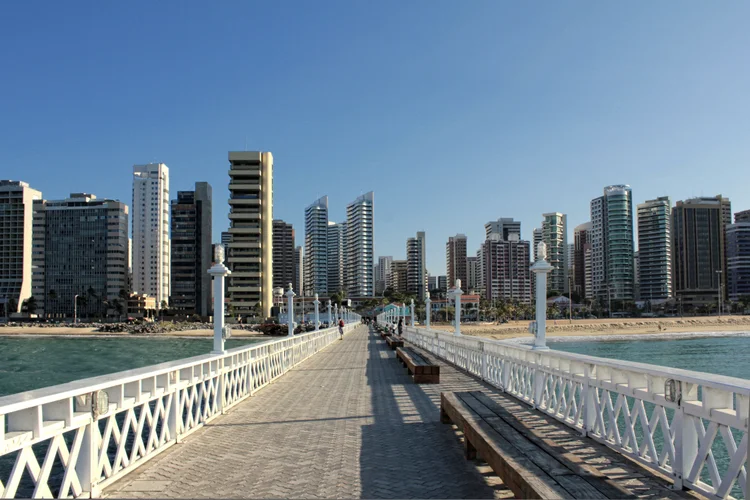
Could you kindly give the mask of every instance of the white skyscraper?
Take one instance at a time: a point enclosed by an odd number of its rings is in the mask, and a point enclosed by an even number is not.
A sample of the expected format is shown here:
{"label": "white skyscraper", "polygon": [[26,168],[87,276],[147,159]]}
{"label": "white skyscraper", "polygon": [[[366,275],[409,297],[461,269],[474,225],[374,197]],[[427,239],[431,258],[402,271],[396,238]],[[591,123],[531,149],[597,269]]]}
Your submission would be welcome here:
{"label": "white skyscraper", "polygon": [[420,301],[424,300],[427,289],[426,249],[426,241],[425,232],[421,231],[416,233],[416,237],[407,239],[407,289],[408,293],[415,294]]}
{"label": "white skyscraper", "polygon": [[362,297],[374,295],[373,257],[374,231],[374,193],[371,191],[359,197],[347,206],[347,221],[345,241],[345,278],[346,290],[349,297]]}
{"label": "white skyscraper", "polygon": [[309,295],[316,293],[323,295],[328,294],[328,196],[323,196],[314,202],[305,209],[304,282],[304,291]]}
{"label": "white skyscraper", "polygon": [[169,220],[170,206],[169,183],[169,168],[160,162],[143,165],[134,165],[133,170],[132,225],[133,243],[133,288],[135,292],[148,294],[156,298],[157,307],[161,307],[162,302],[168,302],[170,293],[170,227]]}
{"label": "white skyscraper", "polygon": [[24,301],[32,297],[32,236],[33,204],[34,200],[41,200],[42,193],[31,188],[24,182],[5,180],[0,181],[0,315],[20,312]]}
{"label": "white skyscraper", "polygon": [[336,293],[344,289],[344,271],[343,260],[345,227],[346,223],[337,223],[328,221],[327,244],[327,257],[328,273],[327,277],[328,281],[328,295]]}

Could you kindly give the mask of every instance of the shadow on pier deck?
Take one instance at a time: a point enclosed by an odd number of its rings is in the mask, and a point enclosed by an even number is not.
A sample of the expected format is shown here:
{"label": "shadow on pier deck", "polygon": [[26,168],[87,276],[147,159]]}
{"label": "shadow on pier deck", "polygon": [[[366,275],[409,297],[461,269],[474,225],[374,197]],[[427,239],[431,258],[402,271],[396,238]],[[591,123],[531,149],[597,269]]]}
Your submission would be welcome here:
{"label": "shadow on pier deck", "polygon": [[625,458],[534,411],[468,375],[442,363],[441,384],[416,385],[397,362],[393,352],[373,333],[354,333],[315,356],[241,404],[103,491],[105,496],[123,498],[171,497],[274,498],[512,498],[512,494],[485,464],[464,460],[463,448],[452,427],[439,422],[440,391],[484,391],[536,431],[581,458],[641,498],[686,497],[668,490],[668,483]]}

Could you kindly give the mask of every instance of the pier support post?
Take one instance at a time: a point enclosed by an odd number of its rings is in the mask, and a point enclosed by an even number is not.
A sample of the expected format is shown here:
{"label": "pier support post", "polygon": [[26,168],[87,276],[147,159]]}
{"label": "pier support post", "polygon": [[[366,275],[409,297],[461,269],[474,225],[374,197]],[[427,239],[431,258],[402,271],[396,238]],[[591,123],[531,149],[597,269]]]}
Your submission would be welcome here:
{"label": "pier support post", "polygon": [[540,242],[537,247],[537,261],[532,265],[531,270],[536,274],[536,336],[533,348],[535,350],[545,350],[549,349],[546,345],[546,303],[547,281],[547,274],[555,268],[546,261],[546,243]]}
{"label": "pier support post", "polygon": [[431,301],[429,292],[426,292],[425,305],[425,326],[428,331],[430,329],[431,309]]}
{"label": "pier support post", "polygon": [[224,310],[224,285],[225,277],[232,272],[223,264],[224,260],[224,249],[223,245],[216,245],[214,252],[214,256],[215,264],[207,272],[212,276],[214,285],[214,309],[213,313],[214,325],[214,338],[212,354],[225,354],[224,345],[225,336],[224,329],[225,325]]}
{"label": "pier support post", "polygon": [[461,297],[463,293],[463,290],[461,290],[461,280],[457,279],[455,283],[454,297],[455,299],[455,327],[454,336],[461,336],[460,326],[461,320]]}
{"label": "pier support post", "polygon": [[315,299],[313,303],[315,308],[315,325],[314,327],[315,331],[318,331],[320,326],[319,315],[319,307],[320,303],[319,298],[317,292],[314,297],[315,297]]}
{"label": "pier support post", "polygon": [[288,319],[288,337],[294,337],[294,304],[293,300],[296,294],[294,292],[292,287],[292,283],[289,283],[289,288],[286,295],[288,302],[287,311]]}

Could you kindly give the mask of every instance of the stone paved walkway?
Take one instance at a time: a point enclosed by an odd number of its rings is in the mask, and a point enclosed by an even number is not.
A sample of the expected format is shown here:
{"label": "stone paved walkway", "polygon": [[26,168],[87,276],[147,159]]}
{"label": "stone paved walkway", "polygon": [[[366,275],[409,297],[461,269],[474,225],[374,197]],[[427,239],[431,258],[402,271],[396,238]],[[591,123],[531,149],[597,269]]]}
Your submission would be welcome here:
{"label": "stone paved walkway", "polygon": [[390,350],[375,333],[358,332],[324,350],[239,405],[105,490],[105,496],[121,498],[171,497],[176,498],[496,498],[513,496],[487,466],[463,459],[462,444],[451,426],[439,423],[439,394],[446,390],[482,390],[492,393],[493,399],[515,409],[520,417],[546,432],[568,450],[585,458],[644,499],[672,496],[665,483],[624,458],[504,396],[465,374],[441,363],[441,385],[415,385]]}

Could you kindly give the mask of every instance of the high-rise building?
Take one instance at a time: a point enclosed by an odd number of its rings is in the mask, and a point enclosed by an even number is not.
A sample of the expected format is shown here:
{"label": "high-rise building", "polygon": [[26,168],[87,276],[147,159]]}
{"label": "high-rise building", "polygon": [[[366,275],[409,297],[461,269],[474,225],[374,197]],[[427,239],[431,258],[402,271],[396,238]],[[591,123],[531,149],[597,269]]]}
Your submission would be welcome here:
{"label": "high-rise building", "polygon": [[575,247],[574,243],[569,243],[567,246],[567,259],[568,273],[569,281],[572,286],[573,283],[573,278],[575,270],[574,271],[575,259]]}
{"label": "high-rise building", "polygon": [[424,300],[427,289],[426,249],[426,243],[425,232],[417,232],[416,237],[408,238],[406,251],[407,259],[407,292],[416,295],[419,300]]}
{"label": "high-rise building", "polygon": [[635,299],[640,301],[640,259],[639,252],[635,250],[634,255],[634,281]]}
{"label": "high-rise building", "polygon": [[380,256],[378,259],[378,264],[375,266],[376,270],[374,277],[375,281],[376,294],[382,294],[387,287],[391,270],[391,264],[393,260],[393,256]]}
{"label": "high-rise building", "polygon": [[533,256],[533,261],[537,261],[538,248],[538,244],[543,241],[543,232],[542,228],[534,228],[533,231],[533,241],[532,239],[533,246],[532,250]]}
{"label": "high-rise building", "polygon": [[467,251],[467,239],[465,235],[461,234],[455,236],[449,237],[446,247],[446,263],[448,283],[450,288],[454,287],[457,279],[461,280],[462,286],[468,286],[467,263],[466,264]]}
{"label": "high-rise building", "polygon": [[448,283],[447,276],[445,275],[440,275],[438,276],[437,277],[437,288],[440,290],[447,291],[448,287]]}
{"label": "high-rise building", "polygon": [[485,297],[489,300],[497,300],[501,299],[531,304],[530,261],[530,246],[528,241],[519,240],[516,233],[509,235],[510,240],[501,240],[501,233],[492,233],[484,243],[485,273]]}
{"label": "high-rise building", "polygon": [[489,238],[490,234],[496,233],[501,235],[501,240],[508,241],[510,237],[509,234],[517,234],[520,239],[521,231],[521,221],[516,221],[512,218],[500,218],[496,221],[491,221],[485,224],[486,238]]}
{"label": "high-rise building", "polygon": [[228,248],[228,246],[232,241],[232,234],[229,232],[221,232],[221,244],[226,248],[224,249]]}
{"label": "high-rise building", "polygon": [[391,263],[391,270],[389,276],[389,280],[387,288],[391,289],[394,292],[403,293],[407,293],[408,271],[408,264],[406,260],[393,260]]}
{"label": "high-rise building", "polygon": [[569,288],[568,277],[568,265],[567,258],[568,254],[567,223],[567,215],[560,213],[547,213],[543,214],[542,229],[542,239],[545,243],[547,248],[547,261],[553,266],[553,270],[549,274],[547,280],[547,291],[555,291],[559,294],[567,292]]}
{"label": "high-rise building", "polygon": [[170,205],[169,182],[169,169],[164,163],[149,163],[151,164],[133,166],[132,215],[133,255],[133,290],[156,298],[157,309],[168,303],[170,293],[170,228],[169,215]]}
{"label": "high-rise building", "polygon": [[327,230],[327,282],[328,294],[330,295],[344,290],[344,256],[345,234],[346,223],[337,223],[328,221]]}
{"label": "high-rise building", "polygon": [[[294,289],[299,291],[304,292],[304,248],[301,246],[297,246],[295,249],[295,277],[293,283]],[[286,291],[287,284],[284,288]]]}
{"label": "high-rise building", "polygon": [[[588,255],[590,260],[591,244],[591,240],[592,222],[587,222],[577,226],[574,230],[574,283],[575,291],[583,298],[591,298],[589,289],[586,284],[586,255]],[[590,261],[587,266],[590,270]]]}
{"label": "high-rise building", "polygon": [[245,316],[259,313],[264,317],[269,317],[271,312],[273,291],[273,228],[272,224],[273,202],[273,157],[270,152],[243,151],[229,152],[228,159],[230,164],[229,177],[230,232],[233,237],[228,249],[227,263],[232,274],[228,276],[229,305],[233,312]]}
{"label": "high-rise building", "polygon": [[8,180],[0,180],[0,305],[2,309],[3,315],[20,312],[24,301],[32,297],[32,248],[33,201],[42,199],[42,193],[29,187],[28,183]]}
{"label": "high-rise building", "polygon": [[186,314],[197,314],[201,316],[209,316],[212,311],[211,277],[207,272],[212,262],[212,187],[206,182],[196,182],[194,191],[178,191],[177,200],[171,201],[171,288],[170,305],[175,309]]}
{"label": "high-rise building", "polygon": [[305,255],[304,259],[305,267],[304,290],[310,294],[317,293],[324,296],[328,291],[328,196],[323,196],[315,201],[305,209]]}
{"label": "high-rise building", "polygon": [[669,197],[665,196],[649,200],[637,206],[638,241],[639,289],[640,300],[658,300],[672,298],[672,266],[671,201]]}
{"label": "high-rise building", "polygon": [[750,211],[735,212],[735,223],[726,226],[727,283],[727,297],[732,301],[739,301],[742,296],[750,296]]}
{"label": "high-rise building", "polygon": [[[476,277],[477,281],[475,291],[480,295],[485,295],[485,282],[486,276],[484,262],[484,244],[481,244],[478,249],[476,253]],[[470,270],[468,268],[466,272],[470,274]],[[518,236],[520,237],[520,233]]]}
{"label": "high-rise building", "polygon": [[672,211],[672,250],[674,271],[673,278],[674,293],[684,307],[699,306],[717,303],[720,288],[724,283],[726,275],[725,245],[726,211],[731,212],[730,200],[719,196],[713,197],[704,197],[678,201]]}
{"label": "high-rise building", "polygon": [[373,275],[374,253],[374,193],[371,191],[357,198],[347,206],[347,217],[345,233],[344,276],[347,295],[351,297],[365,297],[374,296],[374,279]]}
{"label": "high-rise building", "polygon": [[295,233],[293,225],[279,219],[275,219],[272,223],[273,231],[273,288],[282,288],[286,290],[291,282],[294,286],[296,275],[295,246]]}
{"label": "high-rise building", "polygon": [[603,195],[591,201],[592,243],[592,280],[593,294],[606,304],[610,300],[629,301],[635,298],[634,288],[633,225],[632,192],[629,185],[612,185],[604,188]]}
{"label": "high-rise building", "polygon": [[[48,317],[73,317],[76,302],[78,316],[103,316],[108,313],[108,305],[120,300],[120,291],[127,288],[128,216],[128,207],[122,202],[106,199],[100,200],[91,194],[73,193],[68,199],[55,201],[35,200],[33,220],[32,294],[36,301],[38,314]],[[116,306],[109,312],[121,314]],[[127,304],[120,303],[122,308],[127,309]]]}
{"label": "high-rise building", "polygon": [[431,291],[439,289],[438,288],[437,280],[437,276],[428,275],[428,291]]}
{"label": "high-rise building", "polygon": [[476,292],[479,288],[479,281],[480,277],[479,270],[479,262],[477,256],[468,256],[467,259],[467,283],[468,291],[472,292]]}

